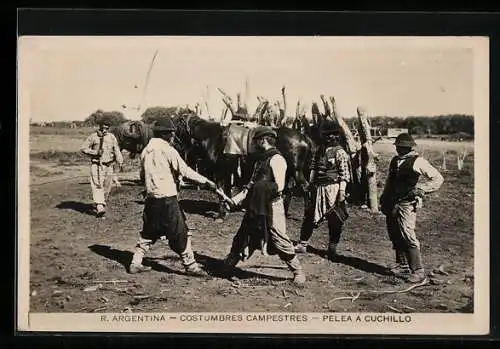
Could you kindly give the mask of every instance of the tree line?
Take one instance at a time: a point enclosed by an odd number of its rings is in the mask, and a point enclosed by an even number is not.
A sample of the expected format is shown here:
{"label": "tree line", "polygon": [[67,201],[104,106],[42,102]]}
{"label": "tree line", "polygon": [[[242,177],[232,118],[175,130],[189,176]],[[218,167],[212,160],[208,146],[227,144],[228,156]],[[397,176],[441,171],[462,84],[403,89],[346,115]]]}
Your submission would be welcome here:
{"label": "tree line", "polygon": [[[389,116],[371,116],[369,119],[372,127],[376,127],[381,129],[396,128],[408,129],[409,133],[416,135],[441,135],[462,134],[472,136],[474,135],[474,119],[472,115],[460,114],[448,114],[450,115],[397,117]],[[72,124],[77,126],[92,127],[96,126],[101,117],[109,118],[112,125],[117,125],[127,121],[123,113],[119,111],[104,111],[99,109],[92,113],[83,121],[65,121],[51,122],[53,127],[68,127]],[[187,107],[161,106],[154,106],[146,109],[141,116],[141,120],[148,124],[151,124],[160,119],[166,116],[176,116],[187,112],[192,113],[195,112]],[[351,128],[356,129],[357,117],[346,117],[345,120]]]}
{"label": "tree line", "polygon": [[[474,135],[474,119],[472,115],[460,114],[452,114],[448,115],[426,116],[391,117],[389,116],[378,116],[370,117],[370,122],[373,127],[378,127],[382,129],[386,128],[401,128],[408,129],[409,133],[416,135],[446,135],[462,133],[472,136]],[[351,126],[351,124],[355,125],[357,121],[353,116],[352,118],[346,118],[346,120]]]}

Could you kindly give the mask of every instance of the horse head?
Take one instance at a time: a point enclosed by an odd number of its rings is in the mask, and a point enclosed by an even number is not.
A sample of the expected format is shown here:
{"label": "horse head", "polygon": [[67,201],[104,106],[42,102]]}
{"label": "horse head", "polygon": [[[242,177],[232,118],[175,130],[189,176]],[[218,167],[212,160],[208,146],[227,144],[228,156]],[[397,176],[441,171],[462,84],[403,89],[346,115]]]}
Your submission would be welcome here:
{"label": "horse head", "polygon": [[183,152],[187,152],[191,150],[194,144],[193,139],[192,131],[192,127],[193,121],[200,118],[194,113],[184,113],[179,115],[174,116],[172,119],[176,128],[175,143],[178,150],[182,150]]}
{"label": "horse head", "polygon": [[119,144],[120,150],[127,150],[130,154],[131,158],[134,158],[136,154],[140,153],[148,143],[152,136],[152,131],[150,126],[141,121],[127,121],[119,125],[110,128],[110,132],[115,136]]}

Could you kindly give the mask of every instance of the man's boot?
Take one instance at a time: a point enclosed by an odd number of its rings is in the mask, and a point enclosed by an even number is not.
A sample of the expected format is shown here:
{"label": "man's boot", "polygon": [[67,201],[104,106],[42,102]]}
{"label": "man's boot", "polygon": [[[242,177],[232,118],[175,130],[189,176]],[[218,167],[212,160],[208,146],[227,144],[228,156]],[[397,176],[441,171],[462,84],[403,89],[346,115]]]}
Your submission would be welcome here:
{"label": "man's boot", "polygon": [[420,249],[415,247],[408,248],[407,253],[406,252],[411,271],[411,275],[408,277],[407,281],[411,283],[418,283],[423,282],[426,278],[425,271],[423,267]]}
{"label": "man's boot", "polygon": [[206,272],[204,272],[196,261],[194,257],[194,253],[191,246],[191,240],[189,236],[188,236],[185,250],[181,254],[180,256],[182,260],[182,263],[185,269],[186,274],[193,276],[204,276]]}
{"label": "man's boot", "polygon": [[105,207],[103,204],[97,204],[96,209],[96,217],[102,217],[104,216],[106,212]]}
{"label": "man's boot", "polygon": [[240,256],[231,252],[225,257],[224,262],[224,266],[227,268],[233,268],[237,265],[240,260]]}
{"label": "man's boot", "polygon": [[286,262],[287,265],[292,272],[293,272],[294,276],[293,282],[298,285],[302,285],[306,282],[306,277],[302,267],[296,255],[291,260],[287,261]]}
{"label": "man's boot", "polygon": [[410,271],[406,256],[406,254],[404,250],[398,249],[395,250],[396,258],[396,265],[394,266],[390,269],[392,273],[396,276],[407,277],[410,273]]}
{"label": "man's boot", "polygon": [[295,253],[306,253],[307,251],[308,242],[301,241],[294,246]]}
{"label": "man's boot", "polygon": [[143,266],[142,261],[146,251],[142,248],[138,246],[133,256],[131,263],[129,267],[129,274],[133,274],[151,271],[152,268],[149,266]]}
{"label": "man's boot", "polygon": [[329,244],[327,252],[328,259],[332,260],[332,261],[337,259],[338,258],[337,247],[338,244],[336,243],[329,243]]}

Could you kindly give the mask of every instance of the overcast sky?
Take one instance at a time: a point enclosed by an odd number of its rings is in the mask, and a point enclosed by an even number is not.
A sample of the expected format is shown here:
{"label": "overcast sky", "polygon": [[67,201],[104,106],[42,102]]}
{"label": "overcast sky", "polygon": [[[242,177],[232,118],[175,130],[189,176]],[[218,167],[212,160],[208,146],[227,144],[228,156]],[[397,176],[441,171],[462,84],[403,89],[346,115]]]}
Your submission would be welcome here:
{"label": "overcast sky", "polygon": [[[20,92],[29,102],[32,121],[71,120],[82,120],[97,109],[122,111],[131,119],[138,113],[129,108],[139,106],[144,93],[143,110],[149,106],[172,106],[188,104],[193,107],[196,102],[208,100],[210,113],[219,117],[223,108],[218,86],[235,98],[238,91],[245,95],[245,81],[248,81],[248,105],[253,112],[257,104],[256,94],[272,99],[279,99],[281,86],[286,86],[289,114],[294,114],[297,101],[300,97],[309,114],[312,101],[320,102],[319,94],[335,96],[339,113],[345,116],[354,116],[357,106],[364,106],[370,115],[406,116],[411,115],[435,115],[453,113],[473,114],[474,55],[468,40],[412,38],[340,38],[308,37],[296,38],[218,37],[134,38],[44,37],[25,37],[20,43]],[[156,51],[157,55],[153,64],[147,90],[145,84],[147,72]]]}

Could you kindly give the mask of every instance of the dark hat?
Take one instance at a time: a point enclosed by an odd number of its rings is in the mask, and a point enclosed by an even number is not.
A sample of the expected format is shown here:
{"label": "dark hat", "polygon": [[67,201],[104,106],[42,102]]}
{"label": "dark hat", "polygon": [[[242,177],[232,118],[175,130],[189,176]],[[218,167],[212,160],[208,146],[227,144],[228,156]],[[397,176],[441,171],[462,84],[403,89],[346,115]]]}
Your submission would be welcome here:
{"label": "dark hat", "polygon": [[416,143],[411,135],[407,133],[403,133],[398,135],[394,143],[394,145],[404,147],[412,147],[416,146]]}
{"label": "dark hat", "polygon": [[276,138],[277,136],[276,132],[270,127],[264,126],[259,126],[255,128],[253,139],[258,139],[264,136],[271,136]]}
{"label": "dark hat", "polygon": [[167,116],[155,122],[153,126],[153,130],[156,131],[175,131],[176,129],[171,117]]}

